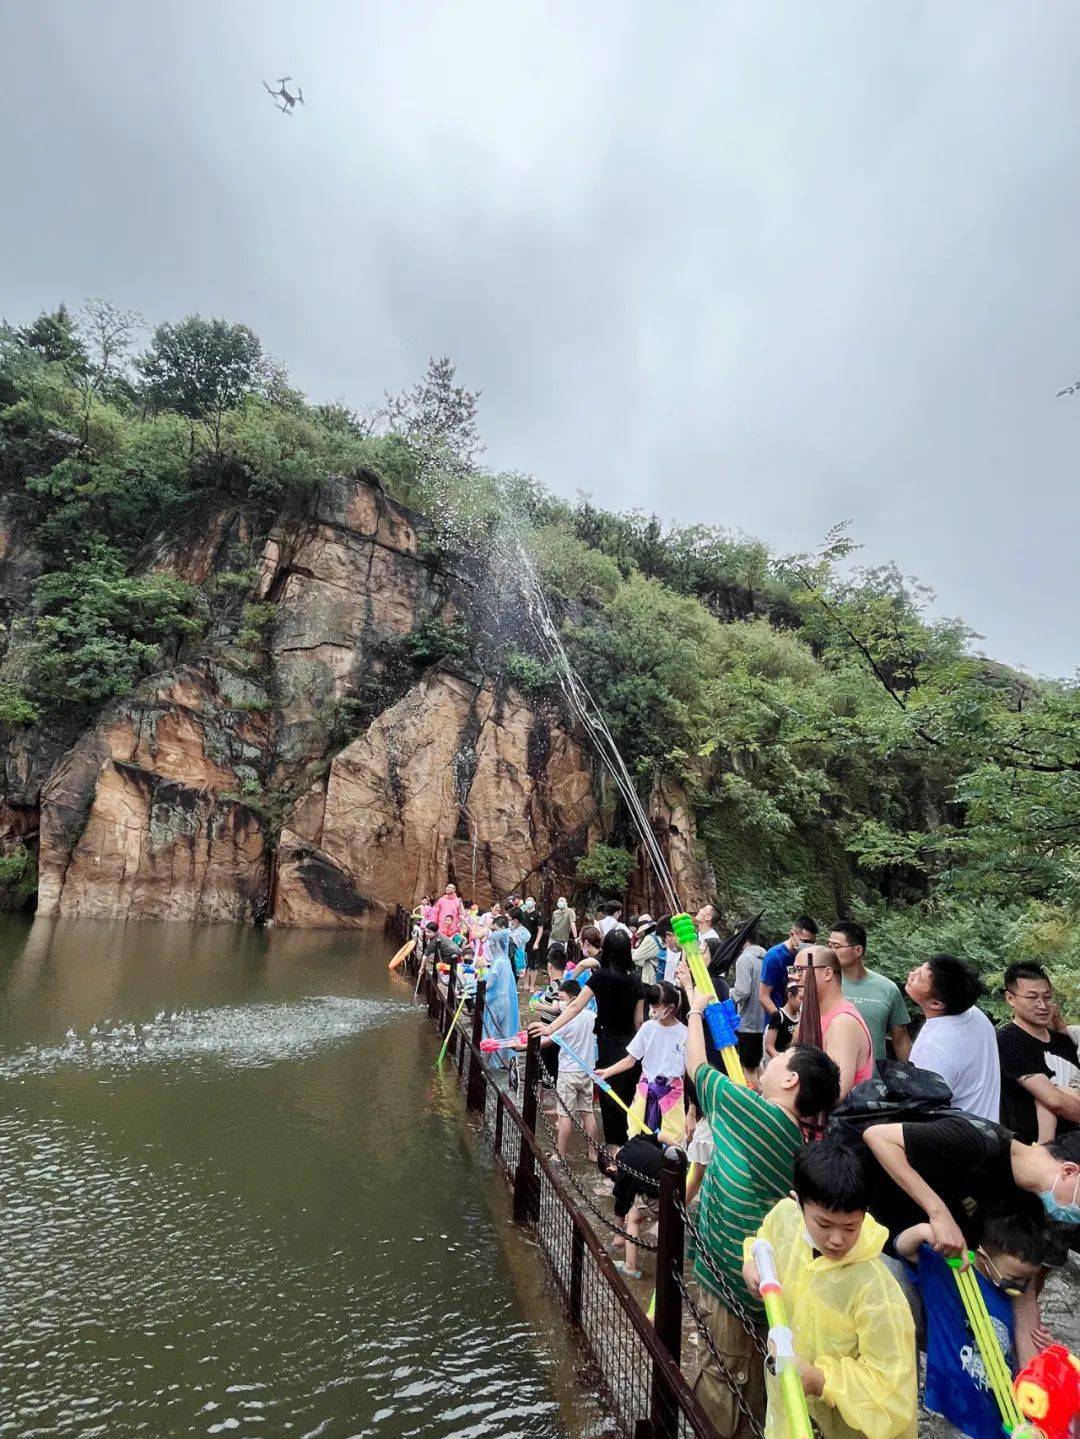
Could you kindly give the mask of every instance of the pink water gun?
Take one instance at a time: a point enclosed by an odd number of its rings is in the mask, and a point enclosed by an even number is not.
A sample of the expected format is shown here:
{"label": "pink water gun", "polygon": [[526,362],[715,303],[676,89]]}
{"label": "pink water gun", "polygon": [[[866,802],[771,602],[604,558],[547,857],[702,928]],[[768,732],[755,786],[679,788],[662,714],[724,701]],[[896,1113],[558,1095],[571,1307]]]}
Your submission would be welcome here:
{"label": "pink water gun", "polygon": [[515,1035],[507,1038],[487,1037],[482,1038],[479,1046],[482,1053],[489,1054],[497,1052],[499,1049],[507,1047],[526,1046],[528,1039],[528,1031],[522,1030]]}

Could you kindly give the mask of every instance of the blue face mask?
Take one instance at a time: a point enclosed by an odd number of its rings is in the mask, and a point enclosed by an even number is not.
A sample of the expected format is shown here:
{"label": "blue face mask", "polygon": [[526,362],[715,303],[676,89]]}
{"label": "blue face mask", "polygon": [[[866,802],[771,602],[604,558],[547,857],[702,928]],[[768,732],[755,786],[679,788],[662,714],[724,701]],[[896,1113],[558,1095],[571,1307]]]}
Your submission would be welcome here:
{"label": "blue face mask", "polygon": [[1063,1223],[1074,1224],[1080,1224],[1080,1203],[1077,1203],[1077,1196],[1080,1191],[1080,1174],[1078,1174],[1072,1201],[1067,1204],[1063,1204],[1056,1198],[1053,1185],[1049,1190],[1040,1192],[1039,1197],[1047,1214],[1050,1218]]}

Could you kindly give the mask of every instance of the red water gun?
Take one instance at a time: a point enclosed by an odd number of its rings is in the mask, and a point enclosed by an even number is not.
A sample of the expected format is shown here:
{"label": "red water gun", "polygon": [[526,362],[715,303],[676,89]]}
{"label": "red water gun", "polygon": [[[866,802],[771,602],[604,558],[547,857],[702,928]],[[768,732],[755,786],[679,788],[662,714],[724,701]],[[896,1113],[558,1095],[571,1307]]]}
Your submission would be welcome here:
{"label": "red water gun", "polygon": [[1014,1382],[1014,1391],[1018,1408],[1026,1421],[1037,1428],[1046,1439],[1070,1439],[1073,1423],[1080,1414],[1080,1361],[1063,1346],[1055,1344],[1042,1351],[1019,1372]]}

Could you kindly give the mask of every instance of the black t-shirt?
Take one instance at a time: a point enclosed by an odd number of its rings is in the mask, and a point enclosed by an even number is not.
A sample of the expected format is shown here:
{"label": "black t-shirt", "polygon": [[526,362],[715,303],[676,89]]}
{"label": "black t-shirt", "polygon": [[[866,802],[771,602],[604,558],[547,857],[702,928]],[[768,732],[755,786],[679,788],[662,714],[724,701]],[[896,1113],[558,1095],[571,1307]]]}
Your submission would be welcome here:
{"label": "black t-shirt", "polygon": [[642,995],[641,982],[636,973],[628,974],[609,968],[602,968],[588,970],[583,980],[597,999],[597,1029],[610,1035],[633,1035],[635,1028],[635,1016],[636,1006]]}
{"label": "black t-shirt", "polygon": [[[1017,1192],[1012,1176],[1010,1152],[1013,1137],[1006,1128],[978,1118],[949,1115],[937,1119],[904,1123],[902,1127],[907,1158],[913,1169],[944,1202],[971,1245],[978,1244],[984,1215]],[[892,1238],[913,1224],[926,1222],[926,1214],[883,1170],[868,1150],[867,1179],[870,1198],[869,1210],[888,1230]]]}
{"label": "black t-shirt", "polygon": [[777,1031],[775,1047],[777,1053],[783,1052],[790,1046],[795,1028],[798,1022],[798,1017],[792,1017],[782,1009],[774,1012],[769,1018],[767,1029]]}
{"label": "black t-shirt", "polygon": [[[1053,1078],[1045,1057],[1049,1052],[1079,1065],[1077,1046],[1067,1034],[1051,1029],[1048,1040],[1044,1042],[1013,1023],[1008,1023],[998,1030],[997,1039],[1001,1070],[1001,1122],[1013,1131],[1018,1139],[1026,1143],[1036,1143],[1038,1138],[1038,1124],[1035,1098],[1018,1082],[1023,1078],[1041,1074]],[[1073,1122],[1059,1118],[1057,1128],[1058,1137],[1078,1129]]]}

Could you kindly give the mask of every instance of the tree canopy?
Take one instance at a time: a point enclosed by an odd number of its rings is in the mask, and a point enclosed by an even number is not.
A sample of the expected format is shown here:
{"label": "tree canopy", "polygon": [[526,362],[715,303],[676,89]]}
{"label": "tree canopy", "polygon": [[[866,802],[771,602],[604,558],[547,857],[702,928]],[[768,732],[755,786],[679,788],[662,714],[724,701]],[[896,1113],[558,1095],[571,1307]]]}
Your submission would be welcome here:
{"label": "tree canopy", "polygon": [[[549,657],[528,626],[518,581],[537,574],[567,649],[646,799],[659,782],[681,785],[696,813],[702,856],[714,866],[720,905],[734,917],[763,907],[770,932],[807,907],[825,923],[843,913],[871,924],[873,963],[897,975],[934,948],[965,952],[991,977],[1015,954],[1041,957],[1067,979],[1080,954],[1080,689],[1076,679],[1038,679],[983,658],[962,621],[934,617],[930,592],[892,567],[858,568],[850,537],[839,528],[798,556],[775,556],[762,541],[712,525],[667,526],[655,514],[606,512],[587,497],[567,502],[528,477],[482,469],[478,395],[461,384],[449,358],[433,359],[417,384],[364,413],[339,400],[309,404],[245,325],[195,316],[158,325],[137,354],[142,317],[95,299],[73,314],[62,304],[23,327],[0,327],[0,493],[41,565],[29,605],[0,634],[0,721],[10,729],[84,716],[176,658],[227,637],[256,657],[271,610],[251,597],[254,572],[244,565],[192,586],[148,562],[157,538],[226,503],[242,509],[255,529],[302,510],[321,478],[366,467],[378,471],[390,495],[428,516],[439,546],[478,566],[500,610],[518,609],[514,644],[502,638],[479,654],[493,676],[555,706],[560,699]],[[625,881],[635,835],[617,808],[603,842],[581,863],[580,882],[598,890]],[[472,638],[459,628],[427,624],[403,643],[401,663],[466,662]],[[374,698],[350,700],[366,723]]]}

